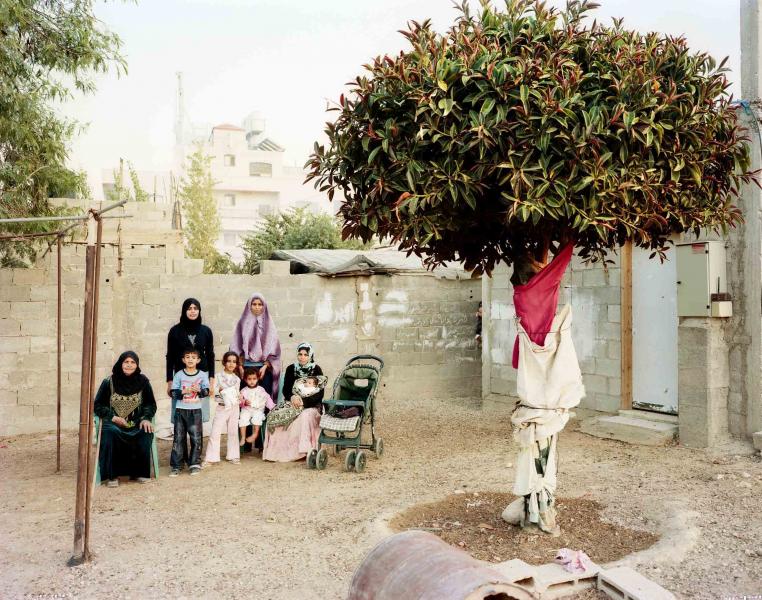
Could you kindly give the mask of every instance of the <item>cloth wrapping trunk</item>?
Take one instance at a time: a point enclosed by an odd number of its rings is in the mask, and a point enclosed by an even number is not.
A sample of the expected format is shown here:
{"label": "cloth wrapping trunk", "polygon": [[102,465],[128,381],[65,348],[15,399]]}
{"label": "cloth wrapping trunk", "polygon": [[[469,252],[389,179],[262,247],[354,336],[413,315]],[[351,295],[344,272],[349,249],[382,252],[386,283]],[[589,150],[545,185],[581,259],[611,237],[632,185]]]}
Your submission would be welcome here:
{"label": "cloth wrapping trunk", "polygon": [[[574,247],[570,244],[566,244],[558,253],[549,264],[531,278],[525,285],[515,285],[513,295],[516,314],[520,320],[525,332],[533,342],[540,345],[544,343],[546,335],[550,330],[556,312],[560,285],[567,267],[571,260]],[[519,367],[519,351],[520,341],[517,335],[514,346],[512,364],[514,369]]]}
{"label": "cloth wrapping trunk", "polygon": [[542,531],[552,532],[556,529],[554,500],[556,485],[557,461],[557,436],[569,420],[569,409],[577,405],[585,394],[580,370],[571,334],[572,315],[570,306],[566,305],[553,320],[542,345],[535,343],[518,319],[519,357],[517,391],[520,401],[511,417],[514,428],[514,437],[519,445],[513,493],[524,498],[524,526],[527,522],[537,524]]}

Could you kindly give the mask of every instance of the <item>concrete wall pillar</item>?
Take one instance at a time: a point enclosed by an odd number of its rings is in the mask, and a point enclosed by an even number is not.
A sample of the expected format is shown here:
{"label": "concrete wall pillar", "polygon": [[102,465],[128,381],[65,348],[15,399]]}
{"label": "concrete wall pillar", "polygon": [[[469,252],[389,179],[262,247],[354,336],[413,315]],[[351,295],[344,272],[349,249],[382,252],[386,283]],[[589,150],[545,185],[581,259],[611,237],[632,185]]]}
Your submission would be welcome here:
{"label": "concrete wall pillar", "polygon": [[730,380],[730,370],[727,344],[724,338],[724,322],[719,319],[691,317],[680,319],[678,330],[678,380],[680,405],[679,412],[679,441],[686,446],[699,448],[712,447],[727,438],[728,424],[728,399]]}

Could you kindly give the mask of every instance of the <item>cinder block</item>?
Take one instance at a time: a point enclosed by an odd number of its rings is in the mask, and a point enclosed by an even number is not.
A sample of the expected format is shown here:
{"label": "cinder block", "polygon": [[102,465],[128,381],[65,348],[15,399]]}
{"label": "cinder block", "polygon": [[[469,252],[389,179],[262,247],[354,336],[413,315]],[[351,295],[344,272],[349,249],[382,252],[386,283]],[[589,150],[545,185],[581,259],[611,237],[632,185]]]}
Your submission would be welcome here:
{"label": "cinder block", "polygon": [[[173,264],[173,273],[177,275],[190,276],[203,274],[203,259],[194,259],[184,258],[182,259],[174,259]],[[154,274],[158,275],[162,272],[157,267]]]}
{"label": "cinder block", "polygon": [[595,268],[584,271],[583,276],[583,287],[600,287],[608,285],[604,271],[602,268]]}
{"label": "cinder block", "polygon": [[30,342],[28,337],[3,337],[0,341],[0,350],[4,353],[24,353],[29,352]]}
{"label": "cinder block", "polygon": [[762,431],[759,431],[752,434],[754,448],[761,451],[762,451]]}
{"label": "cinder block", "polygon": [[617,600],[676,600],[675,595],[629,567],[616,567],[612,569],[602,570],[598,575],[597,587],[612,599]]}
{"label": "cinder block", "polygon": [[15,336],[19,335],[21,331],[20,323],[17,319],[2,318],[0,321],[0,336]]}
{"label": "cinder block", "polygon": [[33,268],[29,269],[13,269],[13,285],[31,285],[35,286],[44,284],[45,278],[45,271],[42,269],[35,269]]}
{"label": "cinder block", "polygon": [[0,300],[14,303],[21,303],[28,302],[31,298],[31,286],[27,285],[19,285],[12,284],[0,286]]}
{"label": "cinder block", "polygon": [[290,276],[290,261],[285,261],[265,260],[260,262],[260,275],[271,275]]}
{"label": "cinder block", "polygon": [[620,304],[607,305],[607,311],[608,321],[612,323],[620,323],[621,319]]}
{"label": "cinder block", "polygon": [[57,346],[56,338],[48,336],[29,336],[30,346],[30,352],[53,352],[56,350]]}
{"label": "cinder block", "polygon": [[598,565],[592,564],[591,568],[580,574],[567,572],[560,564],[548,563],[536,567],[534,580],[535,588],[534,593],[539,600],[552,600],[578,593],[596,586],[600,569]]}
{"label": "cinder block", "polygon": [[600,358],[601,359],[596,359],[596,364],[595,373],[598,375],[603,375],[607,377],[619,377],[621,374],[621,370],[620,361]]}
{"label": "cinder block", "polygon": [[583,377],[583,383],[589,392],[606,394],[608,391],[608,382],[606,377],[601,375],[591,375],[585,374]]}

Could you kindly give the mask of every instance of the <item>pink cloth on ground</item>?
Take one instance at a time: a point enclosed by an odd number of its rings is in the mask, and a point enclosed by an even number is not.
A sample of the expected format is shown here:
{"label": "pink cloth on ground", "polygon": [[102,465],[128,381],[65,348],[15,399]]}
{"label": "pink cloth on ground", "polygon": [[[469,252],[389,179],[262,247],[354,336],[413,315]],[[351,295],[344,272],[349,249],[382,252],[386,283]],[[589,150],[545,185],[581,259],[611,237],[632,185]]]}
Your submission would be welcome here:
{"label": "pink cloth on ground", "polygon": [[227,460],[235,460],[240,458],[239,433],[238,425],[239,413],[239,407],[237,404],[231,407],[227,408],[219,404],[216,409],[211,431],[204,460],[211,463],[220,462],[220,454],[221,436],[223,432],[227,432]]}
{"label": "pink cloth on ground", "polygon": [[311,449],[316,448],[320,432],[320,411],[316,408],[308,408],[303,410],[297,418],[286,428],[278,427],[272,433],[268,430],[266,434],[262,456],[263,460],[275,462],[289,462],[303,459]]}
{"label": "pink cloth on ground", "polygon": [[[545,338],[551,327],[556,312],[560,285],[567,267],[571,260],[573,252],[573,245],[569,244],[562,248],[549,264],[531,278],[527,284],[514,286],[514,308],[522,326],[534,343],[543,346]],[[514,368],[518,368],[519,360],[519,340],[517,335],[513,351],[512,364]]]}

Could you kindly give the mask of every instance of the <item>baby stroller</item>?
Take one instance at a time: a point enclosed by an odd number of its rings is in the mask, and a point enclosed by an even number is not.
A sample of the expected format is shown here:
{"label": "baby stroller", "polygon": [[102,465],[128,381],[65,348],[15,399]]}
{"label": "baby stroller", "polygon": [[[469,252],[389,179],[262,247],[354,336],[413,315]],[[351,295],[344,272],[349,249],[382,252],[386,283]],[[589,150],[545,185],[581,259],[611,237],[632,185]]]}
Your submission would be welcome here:
{"label": "baby stroller", "polygon": [[[343,449],[348,449],[344,462],[345,470],[360,473],[364,471],[367,457],[363,449],[372,450],[378,459],[383,453],[384,448],[382,439],[374,434],[376,396],[384,363],[382,359],[373,355],[358,355],[349,359],[339,376],[335,379],[331,398],[322,400],[325,411],[320,420],[321,432],[318,441],[318,449],[312,449],[307,456],[307,468],[322,470],[327,466],[328,451],[320,445],[332,445],[336,456]],[[363,424],[370,423],[371,435],[370,443],[362,443]],[[359,361],[373,361],[376,365]]]}

